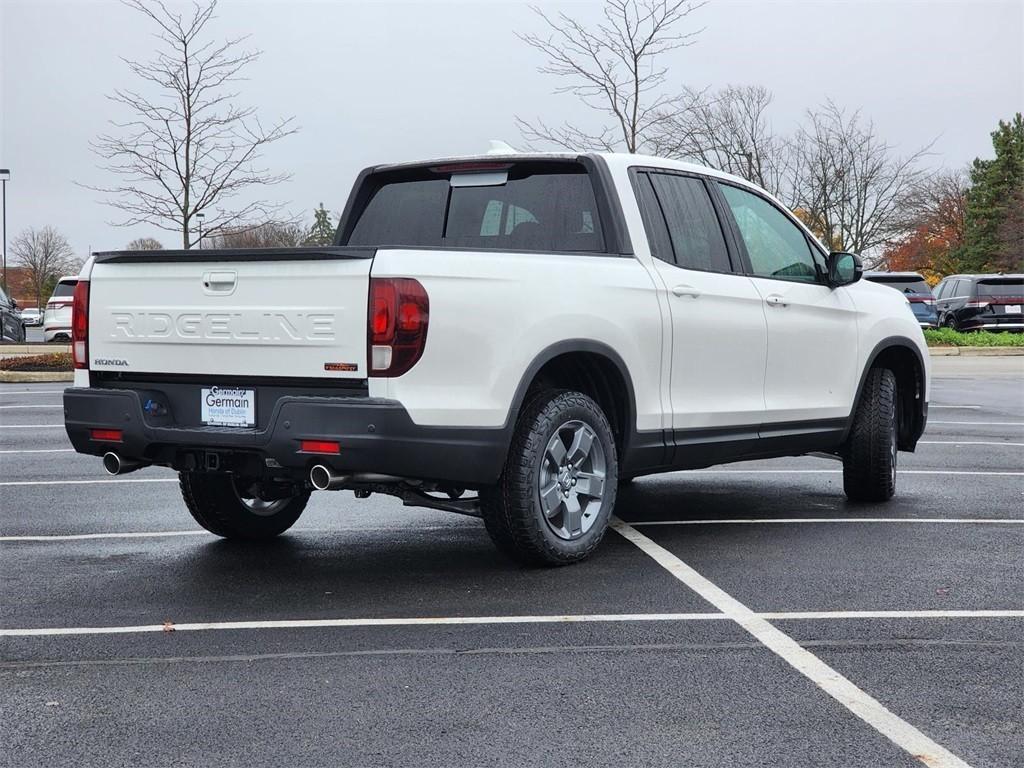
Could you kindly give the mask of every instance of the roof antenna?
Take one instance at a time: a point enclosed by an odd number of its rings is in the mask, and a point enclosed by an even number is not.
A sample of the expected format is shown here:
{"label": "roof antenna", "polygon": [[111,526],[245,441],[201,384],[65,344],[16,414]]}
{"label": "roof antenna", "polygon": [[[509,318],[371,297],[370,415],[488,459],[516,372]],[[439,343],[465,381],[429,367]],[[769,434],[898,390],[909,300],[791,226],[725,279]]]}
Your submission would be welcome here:
{"label": "roof antenna", "polygon": [[518,154],[517,150],[504,141],[491,139],[493,140],[489,140],[489,148],[486,154],[489,155],[497,155]]}

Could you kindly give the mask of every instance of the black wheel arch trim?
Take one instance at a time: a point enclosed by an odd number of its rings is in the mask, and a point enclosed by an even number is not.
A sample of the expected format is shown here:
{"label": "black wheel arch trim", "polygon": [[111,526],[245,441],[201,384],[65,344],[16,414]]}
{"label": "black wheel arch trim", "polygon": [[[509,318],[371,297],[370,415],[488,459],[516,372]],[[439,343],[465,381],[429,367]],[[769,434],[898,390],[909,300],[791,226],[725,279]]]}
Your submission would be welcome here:
{"label": "black wheel arch trim", "polygon": [[926,367],[922,354],[916,344],[906,337],[898,336],[890,336],[879,341],[872,350],[861,373],[851,410],[843,436],[844,444],[849,435],[856,410],[861,398],[868,374],[882,353],[893,348],[903,348],[912,353],[917,363],[918,369],[920,391],[915,401],[917,405],[910,426],[910,434],[900,436],[900,450],[913,451],[925,429],[928,415],[927,411],[928,395],[925,373]]}
{"label": "black wheel arch trim", "polygon": [[634,441],[637,435],[636,418],[636,398],[634,384],[627,365],[620,355],[610,345],[592,339],[578,338],[556,342],[545,348],[535,356],[520,379],[515,391],[503,428],[510,444],[512,431],[525,400],[529,388],[544,365],[562,355],[574,353],[590,353],[603,357],[616,367],[626,386],[626,412],[624,421],[623,454]]}

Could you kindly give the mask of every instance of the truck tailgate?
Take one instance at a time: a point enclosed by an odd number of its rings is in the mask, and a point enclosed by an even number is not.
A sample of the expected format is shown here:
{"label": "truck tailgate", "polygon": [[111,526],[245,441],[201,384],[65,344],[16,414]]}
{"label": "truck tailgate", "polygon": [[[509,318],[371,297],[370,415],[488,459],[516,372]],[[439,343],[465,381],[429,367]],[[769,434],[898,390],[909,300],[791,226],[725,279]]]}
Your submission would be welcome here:
{"label": "truck tailgate", "polygon": [[338,248],[334,258],[327,252],[303,258],[302,252],[263,252],[249,256],[235,251],[217,260],[218,251],[182,252],[181,261],[170,255],[134,258],[126,254],[99,254],[90,275],[89,338],[90,369],[99,371],[273,377],[366,378],[367,304],[372,252],[348,256]]}

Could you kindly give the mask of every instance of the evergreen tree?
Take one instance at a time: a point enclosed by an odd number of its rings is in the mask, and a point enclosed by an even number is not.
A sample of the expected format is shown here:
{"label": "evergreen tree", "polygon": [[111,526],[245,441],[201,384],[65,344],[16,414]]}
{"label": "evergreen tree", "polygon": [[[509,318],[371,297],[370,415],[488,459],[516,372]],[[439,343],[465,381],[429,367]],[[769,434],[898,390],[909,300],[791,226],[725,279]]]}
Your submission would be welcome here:
{"label": "evergreen tree", "polygon": [[321,202],[319,206],[314,212],[314,223],[308,233],[304,242],[305,245],[322,246],[328,246],[333,244],[335,235],[336,226],[331,220],[330,214],[324,207]]}
{"label": "evergreen tree", "polygon": [[1015,231],[1020,224],[1020,202],[1024,193],[1024,118],[1018,112],[1009,122],[1000,121],[998,129],[991,134],[996,158],[989,160],[975,159],[971,171],[972,186],[967,195],[965,238],[959,261],[964,271],[1018,271],[1024,268],[1024,255],[1019,251],[1020,233]]}

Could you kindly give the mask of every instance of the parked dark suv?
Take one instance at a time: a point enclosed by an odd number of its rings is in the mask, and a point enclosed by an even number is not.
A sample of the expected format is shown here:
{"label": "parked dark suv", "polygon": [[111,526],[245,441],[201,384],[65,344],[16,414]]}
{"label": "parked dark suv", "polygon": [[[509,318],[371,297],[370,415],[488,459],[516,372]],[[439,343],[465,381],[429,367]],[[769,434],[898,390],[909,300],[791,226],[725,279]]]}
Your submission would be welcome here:
{"label": "parked dark suv", "polygon": [[935,305],[935,298],[930,288],[922,275],[912,272],[897,272],[893,273],[879,272],[868,272],[863,275],[864,279],[874,282],[887,285],[901,292],[910,303],[913,312],[922,328],[938,328],[938,318]]}
{"label": "parked dark suv", "polygon": [[937,287],[935,295],[940,326],[958,330],[1023,331],[1024,324],[1024,275],[954,275],[945,278]]}
{"label": "parked dark suv", "polygon": [[25,342],[25,329],[20,315],[17,311],[17,303],[11,298],[0,287],[0,341],[19,342]]}

